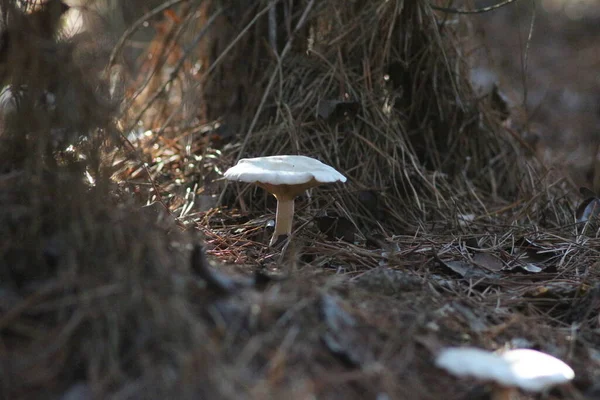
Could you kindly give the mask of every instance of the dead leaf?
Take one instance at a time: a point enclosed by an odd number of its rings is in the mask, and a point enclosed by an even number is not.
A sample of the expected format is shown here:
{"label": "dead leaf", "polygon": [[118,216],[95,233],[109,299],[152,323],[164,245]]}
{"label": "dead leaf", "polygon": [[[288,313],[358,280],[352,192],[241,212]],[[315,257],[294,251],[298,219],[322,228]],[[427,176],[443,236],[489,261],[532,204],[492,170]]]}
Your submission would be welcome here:
{"label": "dead leaf", "polygon": [[520,261],[528,263],[533,262],[540,264],[551,261],[556,257],[560,257],[562,254],[550,245],[544,246],[529,239],[524,237],[523,237],[517,241],[511,251],[512,254],[518,257]]}
{"label": "dead leaf", "polygon": [[495,256],[491,254],[487,253],[477,253],[472,257],[473,263],[489,271],[497,272],[503,269],[504,265],[502,261]]}
{"label": "dead leaf", "polygon": [[463,261],[457,260],[453,260],[451,261],[442,261],[442,265],[446,267],[466,279],[480,279],[484,278],[491,279],[499,279],[500,276],[483,270],[479,267],[475,265]]}
{"label": "dead leaf", "polygon": [[528,272],[537,273],[543,271],[543,268],[539,267],[538,266],[531,263],[528,263],[520,267],[522,268]]}
{"label": "dead leaf", "polygon": [[517,259],[517,262],[510,266],[506,268],[506,271],[515,272],[519,272],[538,273],[543,271],[548,267],[540,264],[536,264],[527,262],[523,262]]}
{"label": "dead leaf", "polygon": [[593,198],[589,198],[583,201],[578,207],[575,214],[577,223],[583,223],[588,221],[588,220],[597,218],[600,213],[600,199],[595,197]]}

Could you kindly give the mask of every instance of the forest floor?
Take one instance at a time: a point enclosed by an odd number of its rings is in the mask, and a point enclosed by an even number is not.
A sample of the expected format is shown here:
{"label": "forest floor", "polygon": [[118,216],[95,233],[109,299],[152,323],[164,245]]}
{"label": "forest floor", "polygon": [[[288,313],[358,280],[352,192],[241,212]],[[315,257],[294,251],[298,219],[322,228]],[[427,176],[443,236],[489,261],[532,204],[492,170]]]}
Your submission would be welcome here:
{"label": "forest floor", "polygon": [[[263,232],[271,216],[219,212],[203,214],[197,225],[206,235],[208,254],[229,265],[236,265],[235,272],[273,281],[262,289],[251,289],[233,303],[256,303],[264,326],[251,334],[257,344],[256,356],[266,353],[259,346],[274,348],[260,366],[261,379],[252,390],[260,397],[281,397],[279,390],[302,399],[310,393],[319,398],[461,399],[488,399],[490,387],[471,380],[457,381],[432,365],[434,356],[442,347],[467,345],[496,350],[522,347],[535,348],[555,355],[570,364],[577,372],[573,385],[552,392],[544,398],[585,399],[599,398],[597,382],[600,375],[598,301],[598,242],[595,227],[573,224],[577,202],[566,205],[543,194],[530,201],[543,205],[540,212],[532,214],[527,225],[515,224],[514,214],[498,212],[494,218],[478,215],[458,215],[455,221],[447,220],[408,235],[395,235],[377,240],[348,241],[327,239],[319,219],[300,208],[299,232],[283,254],[265,246],[270,232]],[[471,43],[480,67],[493,75],[512,109],[508,125],[525,136],[551,175],[569,180],[568,190],[576,191],[578,185],[597,189],[594,176],[600,119],[596,51],[597,7],[581,1],[577,17],[557,8],[569,6],[546,0],[534,9],[528,1],[490,13],[470,17],[476,42]],[[533,11],[535,15],[532,40],[527,42]],[[546,215],[563,223],[545,224]]]}
{"label": "forest floor", "polygon": [[[428,220],[395,233],[385,229],[374,233],[354,224],[341,205],[344,185],[324,197],[337,216],[320,214],[322,204],[309,197],[298,198],[294,234],[286,247],[268,247],[273,217],[273,198],[249,207],[243,195],[226,197],[223,180],[198,180],[199,170],[216,179],[236,160],[223,149],[210,149],[194,158],[204,144],[181,139],[187,132],[174,132],[174,138],[159,137],[149,132],[128,143],[149,159],[147,164],[121,162],[116,169],[120,178],[113,205],[85,188],[80,200],[60,193],[73,189],[58,177],[38,198],[57,196],[64,201],[44,206],[42,212],[59,216],[40,227],[45,270],[28,271],[29,265],[15,263],[0,279],[20,281],[0,288],[0,394],[7,398],[90,399],[383,399],[418,400],[489,399],[494,388],[485,382],[455,378],[435,366],[435,356],[446,346],[474,346],[494,351],[515,348],[533,348],[552,354],[569,364],[576,372],[573,382],[542,395],[522,395],[520,399],[600,399],[600,284],[598,224],[592,219],[575,220],[597,203],[593,193],[579,199],[577,184],[596,189],[594,173],[599,123],[595,44],[598,16],[586,8],[583,19],[571,20],[562,12],[544,10],[555,2],[548,0],[537,5],[534,30],[527,55],[526,92],[523,88],[523,55],[531,17],[530,1],[523,1],[491,13],[469,17],[479,70],[495,77],[512,110],[506,127],[522,134],[554,177],[544,181],[533,173],[523,172],[524,180],[539,186],[530,196],[487,204],[456,205],[455,213],[431,212]],[[4,217],[16,231],[25,212],[15,191],[0,200],[11,207]],[[22,237],[13,233],[4,260],[26,259],[31,251]],[[131,213],[118,196],[155,201]],[[18,172],[0,175],[0,185],[23,185]],[[427,205],[443,205],[454,201],[440,196]],[[58,217],[83,214],[78,222]],[[50,264],[67,266],[58,274]],[[524,124],[523,115],[530,113],[532,120]],[[230,200],[214,208],[221,197]],[[37,219],[25,220],[35,228]],[[44,231],[59,232],[47,238]],[[362,198],[374,208],[378,203]]]}

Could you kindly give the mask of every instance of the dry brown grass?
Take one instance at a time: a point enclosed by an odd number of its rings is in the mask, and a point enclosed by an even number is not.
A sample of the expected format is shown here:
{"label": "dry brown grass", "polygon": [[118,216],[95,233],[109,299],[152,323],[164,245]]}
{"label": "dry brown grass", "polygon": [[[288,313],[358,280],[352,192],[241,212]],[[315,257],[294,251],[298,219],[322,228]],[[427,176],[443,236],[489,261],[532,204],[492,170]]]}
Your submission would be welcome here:
{"label": "dry brown grass", "polygon": [[[507,205],[506,200],[526,196],[531,189],[524,173],[527,169],[520,147],[500,125],[497,119],[475,99],[465,76],[466,61],[458,46],[458,39],[451,25],[437,25],[442,21],[422,2],[370,2],[361,7],[344,7],[334,1],[320,4],[307,22],[316,32],[307,55],[294,53],[285,54],[266,74],[273,82],[262,106],[258,108],[252,119],[257,123],[244,133],[241,146],[232,148],[232,161],[241,157],[275,154],[303,154],[316,157],[336,167],[350,177],[350,183],[335,192],[335,196],[347,217],[365,234],[374,228],[387,234],[413,231],[420,222],[442,218],[451,213],[470,213],[465,208],[476,207],[475,213],[488,212],[482,205]],[[335,109],[330,117],[324,118],[318,113],[329,108]],[[245,203],[262,205],[245,198]],[[335,108],[332,102],[345,102]]]}

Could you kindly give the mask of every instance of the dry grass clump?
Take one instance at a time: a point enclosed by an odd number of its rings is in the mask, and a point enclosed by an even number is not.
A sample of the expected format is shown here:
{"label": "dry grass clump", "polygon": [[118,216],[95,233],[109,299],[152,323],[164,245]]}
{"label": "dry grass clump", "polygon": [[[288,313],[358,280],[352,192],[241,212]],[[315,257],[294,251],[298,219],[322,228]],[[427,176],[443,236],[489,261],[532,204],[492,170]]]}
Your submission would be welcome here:
{"label": "dry grass clump", "polygon": [[[368,1],[351,7],[335,1],[278,5],[274,16],[285,22],[276,32],[274,45],[268,21],[269,3],[257,2],[246,10],[220,9],[215,2],[185,4],[158,20],[160,13],[150,12],[149,22],[157,31],[135,86],[134,114],[124,119],[124,126],[132,128],[138,120],[147,121],[153,139],[139,145],[158,161],[149,167],[159,176],[175,172],[180,183],[174,208],[180,216],[188,203],[186,190],[221,199],[226,205],[239,204],[244,211],[262,211],[270,199],[260,190],[223,190],[213,180],[240,157],[279,154],[304,154],[319,158],[352,178],[335,197],[327,197],[328,188],[320,188],[311,205],[349,217],[364,237],[375,228],[387,235],[418,230],[422,221],[431,221],[459,214],[487,214],[491,205],[507,207],[514,198],[530,195],[532,184],[520,144],[502,127],[495,110],[472,93],[468,79],[466,56],[460,52],[460,21],[433,12],[426,1],[409,2],[399,1]],[[197,188],[190,174],[203,176]],[[231,22],[234,14],[243,20],[238,25]]]}
{"label": "dry grass clump", "polygon": [[115,144],[114,107],[104,81],[91,70],[82,68],[82,42],[63,42],[27,29],[26,18],[16,7],[8,31],[13,41],[2,55],[3,79],[13,93],[2,106],[3,125],[0,134],[0,238],[0,333],[1,397],[15,399],[56,396],[78,381],[87,381],[98,399],[118,391],[125,399],[133,384],[137,391],[154,389],[157,398],[175,384],[168,371],[177,363],[175,354],[189,349],[193,333],[201,332],[189,320],[185,294],[186,280],[178,275],[189,266],[189,239],[172,223],[158,223],[157,210],[137,208],[125,192],[118,201],[103,154]]}
{"label": "dry grass clump", "polygon": [[510,136],[475,98],[466,77],[466,66],[451,24],[433,12],[426,1],[410,2],[400,0],[388,2],[368,1],[352,7],[335,1],[322,2],[307,14],[306,24],[311,30],[308,53],[284,52],[266,75],[273,81],[263,103],[254,114],[257,123],[241,135],[243,146],[232,148],[234,157],[297,153],[317,157],[350,176],[352,183],[336,196],[358,227],[367,231],[378,224],[395,233],[405,232],[408,226],[416,227],[419,221],[439,218],[441,214],[457,212],[459,205],[467,204],[482,212],[478,204],[483,198],[487,204],[497,203],[528,190],[521,182],[524,163],[519,156],[520,151]]}

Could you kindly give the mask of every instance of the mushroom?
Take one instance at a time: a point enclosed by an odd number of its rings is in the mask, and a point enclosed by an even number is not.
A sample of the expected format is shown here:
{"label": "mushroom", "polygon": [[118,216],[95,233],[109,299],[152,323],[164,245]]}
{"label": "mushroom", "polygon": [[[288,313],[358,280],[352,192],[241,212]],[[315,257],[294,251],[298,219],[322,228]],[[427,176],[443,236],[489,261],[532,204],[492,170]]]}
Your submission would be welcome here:
{"label": "mushroom", "polygon": [[518,389],[533,392],[540,392],[553,386],[566,383],[574,378],[574,372],[567,364],[552,356],[532,349],[518,349],[508,351],[502,354],[498,354],[475,348],[464,347],[466,348],[448,348],[442,351],[436,358],[435,362],[437,367],[441,368],[456,376],[463,377],[468,376],[483,380],[495,382],[495,386],[492,396],[492,400],[510,400]]}
{"label": "mushroom", "polygon": [[254,183],[273,194],[277,200],[275,231],[268,245],[272,246],[279,241],[280,236],[290,236],[294,212],[294,199],[306,190],[324,183],[329,183],[338,181],[345,182],[347,178],[333,168],[315,159],[306,156],[288,155],[272,156],[241,159],[236,165],[225,172],[224,177],[229,180]]}
{"label": "mushroom", "polygon": [[530,349],[517,349],[510,350],[501,354],[502,359],[508,362],[513,373],[518,379],[518,386],[525,391],[536,392],[541,392],[553,386],[563,384],[570,381],[574,378],[575,374],[572,368],[562,361],[548,354],[538,351]]}

